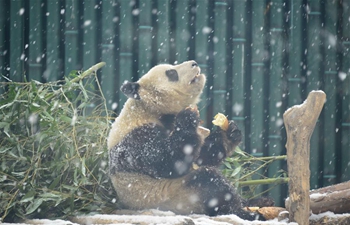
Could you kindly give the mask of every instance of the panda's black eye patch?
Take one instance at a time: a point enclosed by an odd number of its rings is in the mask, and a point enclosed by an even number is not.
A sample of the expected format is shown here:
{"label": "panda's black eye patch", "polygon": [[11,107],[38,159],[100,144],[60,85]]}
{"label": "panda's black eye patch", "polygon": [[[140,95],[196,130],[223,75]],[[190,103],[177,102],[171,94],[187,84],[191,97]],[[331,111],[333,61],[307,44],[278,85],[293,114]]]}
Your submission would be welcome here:
{"label": "panda's black eye patch", "polygon": [[178,74],[176,70],[172,69],[166,71],[166,76],[167,76],[169,81],[171,82],[175,82],[179,80]]}

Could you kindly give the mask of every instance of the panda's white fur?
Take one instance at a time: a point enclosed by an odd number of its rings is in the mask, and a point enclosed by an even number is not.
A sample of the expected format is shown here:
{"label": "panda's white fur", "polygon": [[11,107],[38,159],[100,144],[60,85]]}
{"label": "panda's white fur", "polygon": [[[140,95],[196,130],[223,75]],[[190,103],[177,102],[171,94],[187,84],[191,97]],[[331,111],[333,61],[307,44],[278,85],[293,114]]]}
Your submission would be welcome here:
{"label": "panda's white fur", "polygon": [[[160,125],[159,116],[163,114],[176,114],[185,108],[189,106],[197,104],[198,102],[206,81],[205,75],[201,74],[200,68],[192,65],[197,64],[193,61],[189,61],[178,65],[161,64],[154,67],[146,74],[140,78],[138,82],[142,87],[139,94],[143,101],[138,101],[130,97],[126,102],[120,114],[112,125],[108,139],[108,149],[110,149],[114,146],[128,133],[136,127],[139,127],[148,123],[154,123]],[[164,75],[165,71],[172,69],[178,71],[179,77],[179,82],[165,82],[166,77]],[[133,113],[131,117],[129,114]]]}
{"label": "panda's white fur", "polygon": [[[224,131],[219,128],[215,130],[204,140],[198,131],[199,117],[198,111],[190,107],[194,107],[198,102],[206,81],[206,77],[200,73],[200,69],[195,61],[188,61],[178,65],[159,65],[154,67],[137,82],[125,82],[121,89],[129,98],[113,124],[108,137],[108,148],[110,152],[110,175],[113,185],[117,192],[119,201],[127,208],[138,210],[156,208],[163,210],[169,210],[179,214],[185,214],[194,213],[212,215],[234,213],[243,218],[251,220],[255,217],[242,210],[243,201],[226,179],[215,168],[223,159],[241,141],[241,133],[231,120],[228,131]],[[192,163],[200,164],[200,168],[196,170],[192,169]]]}

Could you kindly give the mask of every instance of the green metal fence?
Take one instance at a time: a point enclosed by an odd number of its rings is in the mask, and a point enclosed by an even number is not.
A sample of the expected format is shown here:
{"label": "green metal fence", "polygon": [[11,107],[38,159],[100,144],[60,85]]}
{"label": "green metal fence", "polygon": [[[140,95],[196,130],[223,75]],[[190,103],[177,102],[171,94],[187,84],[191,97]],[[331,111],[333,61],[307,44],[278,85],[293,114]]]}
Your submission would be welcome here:
{"label": "green metal fence", "polygon": [[[60,79],[71,71],[85,69],[99,61],[105,61],[108,65],[100,73],[100,79],[109,107],[118,112],[126,99],[119,92],[119,87],[124,80],[136,80],[150,68],[159,63],[174,63],[192,59],[196,60],[209,79],[199,107],[208,127],[216,112],[222,112],[238,122],[245,134],[244,147],[246,151],[258,156],[276,155],[285,154],[285,134],[282,117],[284,111],[290,106],[302,103],[310,90],[323,89],[327,95],[327,101],[314,132],[311,142],[311,187],[316,188],[350,179],[350,2],[346,0],[326,1],[322,0],[197,0],[73,0],[0,0],[0,81],[10,80],[19,81],[34,79],[43,82]],[[269,192],[280,206],[287,193],[285,187],[280,186]],[[277,171],[286,167],[285,162],[276,162],[267,172],[271,176]]]}

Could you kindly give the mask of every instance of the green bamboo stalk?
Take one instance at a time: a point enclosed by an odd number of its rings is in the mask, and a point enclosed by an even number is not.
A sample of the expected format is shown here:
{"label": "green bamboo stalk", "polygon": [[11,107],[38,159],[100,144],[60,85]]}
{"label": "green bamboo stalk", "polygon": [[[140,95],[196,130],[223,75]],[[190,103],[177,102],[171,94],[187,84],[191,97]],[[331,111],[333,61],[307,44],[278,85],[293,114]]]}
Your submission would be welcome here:
{"label": "green bamboo stalk", "polygon": [[242,181],[238,183],[239,187],[248,186],[256,185],[273,184],[279,184],[288,183],[289,179],[290,178],[270,178],[268,179],[260,179],[256,180]]}
{"label": "green bamboo stalk", "polygon": [[101,62],[99,63],[98,63],[88,69],[78,76],[71,80],[72,83],[77,83],[94,72],[95,72],[107,64],[105,62]]}
{"label": "green bamboo stalk", "polygon": [[286,160],[287,158],[287,156],[285,155],[281,155],[279,156],[274,156],[258,157],[246,158],[242,159],[238,159],[237,162],[241,162],[258,161],[262,161],[273,160],[271,161],[280,160]]}
{"label": "green bamboo stalk", "polygon": [[247,174],[246,174],[239,179],[244,179],[248,177],[252,176],[258,173],[258,171],[264,168],[269,164],[274,161],[272,160],[268,160],[270,161],[267,161],[254,170],[253,170]]}

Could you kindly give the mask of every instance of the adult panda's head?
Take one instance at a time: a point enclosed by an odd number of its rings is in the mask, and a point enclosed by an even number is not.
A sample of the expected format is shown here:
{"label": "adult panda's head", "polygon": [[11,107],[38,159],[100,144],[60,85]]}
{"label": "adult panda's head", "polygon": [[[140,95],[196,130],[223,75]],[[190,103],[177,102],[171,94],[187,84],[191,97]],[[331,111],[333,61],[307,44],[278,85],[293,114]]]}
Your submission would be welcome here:
{"label": "adult panda's head", "polygon": [[121,90],[127,97],[136,101],[136,105],[139,105],[144,108],[158,114],[176,114],[185,108],[191,105],[197,104],[198,102],[206,81],[205,75],[201,74],[201,71],[198,65],[195,61],[188,61],[177,65],[163,64],[153,67],[149,72],[144,75],[136,82],[126,82],[122,85]]}

